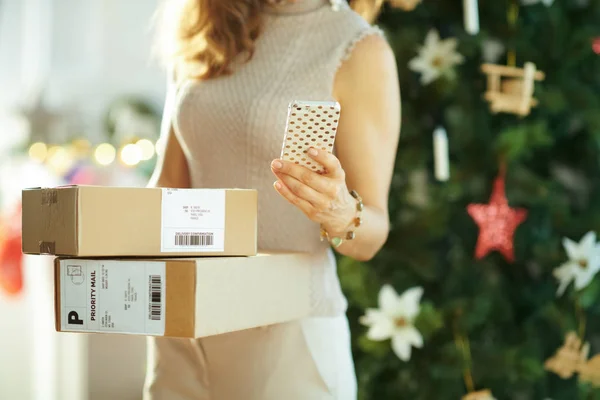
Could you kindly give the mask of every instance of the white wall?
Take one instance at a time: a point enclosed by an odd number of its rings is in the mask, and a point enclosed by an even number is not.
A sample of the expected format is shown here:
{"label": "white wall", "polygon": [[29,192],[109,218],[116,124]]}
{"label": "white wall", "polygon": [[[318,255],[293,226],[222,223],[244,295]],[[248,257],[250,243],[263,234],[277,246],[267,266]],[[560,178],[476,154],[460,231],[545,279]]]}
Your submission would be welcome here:
{"label": "white wall", "polygon": [[[81,112],[92,134],[99,134],[98,127],[107,104],[119,95],[128,94],[143,96],[160,107],[164,94],[164,74],[149,57],[152,39],[149,23],[158,0],[1,0],[0,7],[0,111],[15,107],[25,96],[23,85],[38,66],[25,61],[49,55],[49,75],[48,98],[53,108],[66,108]],[[56,366],[56,374],[67,374],[69,368],[85,361],[91,380],[82,383],[79,389],[91,393],[90,399],[139,399],[144,367],[144,339],[132,337],[83,336],[55,334],[50,320],[42,315],[48,314],[52,303],[50,266],[47,262],[28,267],[25,292],[19,298],[9,299],[0,294],[0,399],[38,400],[69,399],[86,400],[69,395],[64,376],[40,385],[35,383],[43,375],[53,376],[51,372],[40,370],[46,366]],[[24,29],[24,9],[35,4],[49,6],[50,51],[37,54],[23,54],[25,41],[31,46],[37,43],[35,33]],[[31,315],[42,316],[43,321],[31,322]],[[38,351],[45,344],[51,348]],[[38,46],[45,46],[41,38]]]}
{"label": "white wall", "polygon": [[[97,125],[109,102],[124,93],[142,96],[160,107],[164,94],[164,74],[150,54],[152,42],[151,20],[158,0],[1,0],[0,5],[0,103],[0,108],[13,107],[24,99],[23,83],[29,79],[24,74],[36,68],[26,61],[38,59],[23,53],[23,46],[35,41],[30,30],[24,31],[24,18],[27,14],[25,10],[28,4],[49,4],[51,22],[48,26],[51,47],[48,53],[50,60],[48,99],[52,108],[67,107],[71,110],[81,110],[88,122]],[[45,47],[42,40],[40,46]]]}
{"label": "white wall", "polygon": [[165,77],[150,54],[152,42],[151,19],[158,0],[86,0],[54,0],[57,11],[53,19],[61,21],[61,26],[55,26],[54,31],[55,43],[50,98],[54,104],[64,104],[81,109],[84,114],[98,123],[109,102],[124,94],[141,95],[154,101],[158,107],[163,97]]}
{"label": "white wall", "polygon": [[30,370],[32,353],[30,347],[32,340],[32,331],[27,329],[26,319],[28,311],[28,305],[22,297],[10,299],[1,294],[0,296],[0,399],[31,399],[32,393],[31,387],[32,377]]}
{"label": "white wall", "polygon": [[19,0],[8,0],[0,3],[0,84],[3,89],[0,93],[0,106],[4,107],[17,100],[20,87],[20,47],[22,34],[21,30],[22,4]]}

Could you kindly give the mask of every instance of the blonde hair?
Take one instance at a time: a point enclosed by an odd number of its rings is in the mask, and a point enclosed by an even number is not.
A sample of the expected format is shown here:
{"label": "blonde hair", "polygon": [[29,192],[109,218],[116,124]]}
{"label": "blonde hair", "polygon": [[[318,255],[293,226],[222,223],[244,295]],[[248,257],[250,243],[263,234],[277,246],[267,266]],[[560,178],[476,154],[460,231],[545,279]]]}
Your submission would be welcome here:
{"label": "blonde hair", "polygon": [[[244,57],[244,61],[250,60],[254,53],[256,40],[261,33],[263,10],[267,0],[164,0],[157,14],[159,24],[156,49],[165,65],[169,66],[178,82],[184,79],[206,80],[230,74],[232,62],[238,57]],[[372,22],[378,14],[383,0],[351,0],[350,5],[366,19]]]}

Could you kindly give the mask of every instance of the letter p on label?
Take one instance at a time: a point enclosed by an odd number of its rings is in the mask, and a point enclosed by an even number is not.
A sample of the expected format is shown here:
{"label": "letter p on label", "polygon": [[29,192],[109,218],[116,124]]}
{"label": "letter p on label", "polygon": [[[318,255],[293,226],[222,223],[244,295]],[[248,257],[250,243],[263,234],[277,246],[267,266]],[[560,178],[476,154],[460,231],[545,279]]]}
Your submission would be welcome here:
{"label": "letter p on label", "polygon": [[67,323],[71,325],[83,325],[83,320],[79,319],[79,316],[77,312],[75,311],[70,311],[67,318]]}

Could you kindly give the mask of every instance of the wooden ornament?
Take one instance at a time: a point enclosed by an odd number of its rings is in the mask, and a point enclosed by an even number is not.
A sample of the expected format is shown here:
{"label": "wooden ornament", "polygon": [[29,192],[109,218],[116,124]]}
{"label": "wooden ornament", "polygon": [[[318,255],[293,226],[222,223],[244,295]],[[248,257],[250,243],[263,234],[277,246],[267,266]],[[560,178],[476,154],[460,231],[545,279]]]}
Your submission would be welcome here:
{"label": "wooden ornament", "polygon": [[423,0],[350,0],[350,4],[353,10],[370,23],[375,22],[381,11],[381,9],[385,1],[389,3],[391,7],[403,10],[404,11],[412,11]]}
{"label": "wooden ornament", "polygon": [[490,390],[485,389],[476,392],[472,392],[462,397],[462,400],[495,400]]}
{"label": "wooden ornament", "polygon": [[419,3],[421,3],[421,0],[388,0],[388,1],[393,8],[397,8],[406,11],[410,11],[414,10]]}
{"label": "wooden ornament", "polygon": [[545,369],[555,373],[563,379],[570,379],[574,374],[578,373],[580,381],[592,384],[595,387],[600,387],[600,353],[588,360],[589,348],[589,343],[582,344],[581,340],[575,332],[570,332],[566,335],[565,342],[562,347],[558,349],[554,356],[548,359],[545,364]]}
{"label": "wooden ornament", "polygon": [[579,380],[583,382],[591,383],[595,387],[600,387],[600,355],[596,355],[585,363],[580,365],[579,370]]}
{"label": "wooden ornament", "polygon": [[493,113],[511,113],[522,116],[528,115],[533,107],[537,106],[538,102],[533,96],[535,81],[541,81],[545,79],[545,74],[537,70],[535,64],[529,62],[524,65],[524,68],[520,68],[491,64],[483,64],[481,69],[487,76],[488,87],[484,97],[490,104],[490,108]]}
{"label": "wooden ornament", "polygon": [[553,372],[564,379],[568,379],[581,370],[579,369],[585,364],[589,350],[589,345],[582,345],[581,341],[575,332],[569,332],[566,336],[563,346],[559,348],[555,354],[545,362],[544,366],[546,370]]}
{"label": "wooden ornament", "polygon": [[350,0],[350,4],[353,10],[360,15],[366,20],[370,23],[375,22],[380,13],[384,0]]}

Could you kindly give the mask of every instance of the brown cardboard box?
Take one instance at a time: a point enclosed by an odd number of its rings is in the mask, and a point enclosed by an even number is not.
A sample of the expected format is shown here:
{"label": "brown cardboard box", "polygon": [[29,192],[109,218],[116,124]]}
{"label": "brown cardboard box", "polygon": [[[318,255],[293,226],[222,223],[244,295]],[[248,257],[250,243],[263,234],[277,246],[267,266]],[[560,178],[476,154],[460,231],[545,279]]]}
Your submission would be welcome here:
{"label": "brown cardboard box", "polygon": [[118,260],[57,258],[55,262],[55,310],[57,331],[109,333],[196,338],[290,321],[308,316],[310,312],[311,255],[300,253],[264,253],[250,257],[215,257],[171,259],[122,259]]}
{"label": "brown cardboard box", "polygon": [[23,235],[22,250],[28,254],[49,254],[65,256],[101,257],[144,256],[236,256],[255,255],[257,242],[257,192],[253,190],[231,189],[186,189],[130,188],[86,186],[67,186],[53,189],[27,189],[22,192],[23,215],[22,222]]}

